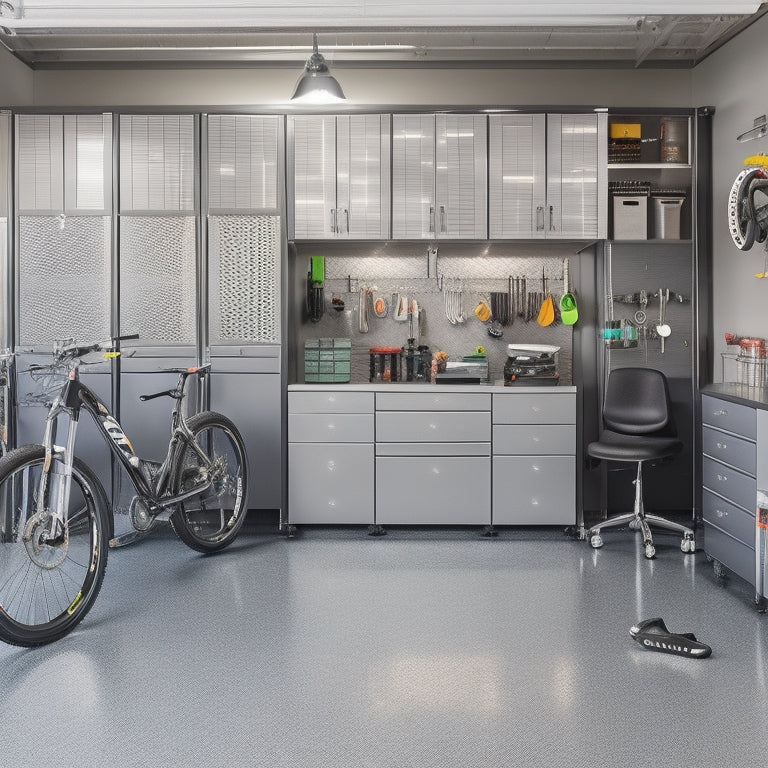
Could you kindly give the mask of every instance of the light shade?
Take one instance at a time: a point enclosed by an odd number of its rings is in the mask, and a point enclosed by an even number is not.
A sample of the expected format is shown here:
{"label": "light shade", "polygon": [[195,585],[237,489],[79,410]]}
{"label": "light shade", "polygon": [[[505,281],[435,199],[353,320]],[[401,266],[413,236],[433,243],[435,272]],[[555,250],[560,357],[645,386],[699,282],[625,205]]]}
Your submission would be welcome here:
{"label": "light shade", "polygon": [[317,35],[313,33],[313,53],[307,61],[303,72],[297,82],[291,99],[314,103],[331,103],[345,100],[346,98],[338,81],[331,75],[324,58],[318,51],[317,40]]}

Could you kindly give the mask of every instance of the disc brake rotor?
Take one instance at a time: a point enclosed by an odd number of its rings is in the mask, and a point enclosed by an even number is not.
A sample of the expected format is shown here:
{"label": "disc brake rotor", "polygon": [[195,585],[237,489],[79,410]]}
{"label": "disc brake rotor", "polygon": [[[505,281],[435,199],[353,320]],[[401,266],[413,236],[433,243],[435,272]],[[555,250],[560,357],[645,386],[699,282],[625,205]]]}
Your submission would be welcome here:
{"label": "disc brake rotor", "polygon": [[69,541],[69,532],[66,526],[60,535],[54,539],[48,539],[50,533],[49,528],[51,516],[47,511],[41,511],[31,516],[24,527],[23,540],[29,557],[39,567],[48,570],[58,567],[67,557]]}

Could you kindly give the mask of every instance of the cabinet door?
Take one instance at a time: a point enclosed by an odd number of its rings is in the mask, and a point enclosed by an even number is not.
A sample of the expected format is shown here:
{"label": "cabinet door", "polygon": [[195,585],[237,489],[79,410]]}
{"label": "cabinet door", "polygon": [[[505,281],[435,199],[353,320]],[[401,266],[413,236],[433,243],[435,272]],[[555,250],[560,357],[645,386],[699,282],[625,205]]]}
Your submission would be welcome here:
{"label": "cabinet door", "polygon": [[435,237],[435,115],[392,115],[392,237],[405,239],[430,238]]}
{"label": "cabinet door", "polygon": [[390,197],[390,119],[388,115],[374,115],[337,116],[336,120],[337,140],[337,210],[336,214],[337,234],[342,237],[366,239],[389,238]]}
{"label": "cabinet door", "polygon": [[545,115],[494,115],[490,117],[489,172],[489,220],[490,238],[544,237],[544,209],[546,194],[545,129]]}
{"label": "cabinet door", "polygon": [[606,237],[607,152],[606,143],[607,118],[605,114],[547,115],[547,206],[545,212],[545,229],[547,238],[571,238]]}
{"label": "cabinet door", "polygon": [[294,188],[294,236],[298,239],[335,237],[337,220],[336,199],[336,116],[310,115],[290,117],[293,128]]}
{"label": "cabinet door", "polygon": [[347,444],[296,443],[289,444],[288,487],[288,516],[290,523],[351,524],[374,524],[374,463],[373,444]]}
{"label": "cabinet door", "polygon": [[486,115],[458,115],[438,114],[436,118],[435,167],[435,183],[436,195],[435,228],[440,239],[487,239],[487,119]]}

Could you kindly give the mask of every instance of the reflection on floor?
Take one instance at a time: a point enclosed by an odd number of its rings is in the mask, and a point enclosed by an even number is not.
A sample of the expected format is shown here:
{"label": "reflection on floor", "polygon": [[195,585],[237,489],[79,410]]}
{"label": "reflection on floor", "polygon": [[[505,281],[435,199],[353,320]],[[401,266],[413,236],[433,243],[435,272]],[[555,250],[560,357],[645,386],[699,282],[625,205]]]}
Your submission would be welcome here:
{"label": "reflection on floor", "polygon": [[[755,611],[751,589],[735,577],[718,583],[703,553],[682,555],[677,538],[658,536],[656,560],[645,561],[635,535],[628,531],[607,534],[603,550],[563,537],[560,531],[502,529],[499,538],[483,539],[475,529],[392,529],[382,538],[367,537],[362,529],[306,528],[293,540],[250,526],[231,549],[213,557],[197,556],[163,528],[135,546],[111,552],[103,590],[92,612],[74,634],[52,646],[32,651],[0,646],[2,764],[9,766],[244,766],[324,768],[566,766],[747,766],[761,763],[768,749],[768,617]],[[627,633],[635,620],[661,616],[673,632],[691,631],[714,649],[710,660],[692,660],[645,651]]]}

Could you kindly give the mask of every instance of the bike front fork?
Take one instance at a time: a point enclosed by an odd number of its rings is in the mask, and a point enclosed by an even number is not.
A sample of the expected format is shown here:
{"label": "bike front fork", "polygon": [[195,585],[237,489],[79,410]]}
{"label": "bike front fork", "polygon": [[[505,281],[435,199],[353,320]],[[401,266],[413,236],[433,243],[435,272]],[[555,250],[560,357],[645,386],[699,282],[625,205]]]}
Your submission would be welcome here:
{"label": "bike front fork", "polygon": [[45,452],[45,460],[38,495],[37,510],[38,514],[49,516],[48,536],[54,539],[58,538],[65,529],[68,515],[75,442],[78,422],[68,414],[65,446],[57,445],[56,441],[59,413],[50,413],[47,419],[43,445]]}

